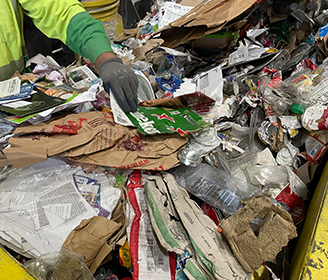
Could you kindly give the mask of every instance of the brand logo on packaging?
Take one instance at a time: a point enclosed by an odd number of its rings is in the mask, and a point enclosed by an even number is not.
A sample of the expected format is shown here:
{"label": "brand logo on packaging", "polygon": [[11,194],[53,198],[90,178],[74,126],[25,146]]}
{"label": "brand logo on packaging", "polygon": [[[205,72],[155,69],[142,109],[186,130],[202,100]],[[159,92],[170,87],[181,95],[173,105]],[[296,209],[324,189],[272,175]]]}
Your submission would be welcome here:
{"label": "brand logo on packaging", "polygon": [[165,113],[161,114],[163,115],[153,114],[152,115],[152,116],[157,117],[158,121],[159,120],[165,119],[170,121],[174,123],[175,123],[175,122],[174,118],[167,116],[167,114]]}
{"label": "brand logo on packaging", "polygon": [[67,125],[59,125],[61,124],[55,125],[52,129],[52,133],[55,134],[59,133],[68,134],[78,134],[78,132],[82,127],[82,123],[83,121],[87,121],[87,119],[83,118],[78,118],[77,121],[67,121]]}
{"label": "brand logo on packaging", "polygon": [[134,117],[140,126],[145,132],[149,134],[153,134],[160,133],[160,131],[155,128],[153,124],[156,122],[152,121],[149,121],[149,120],[142,112],[136,111],[138,112],[131,112],[130,115]]}
{"label": "brand logo on packaging", "polygon": [[177,132],[181,135],[184,136],[182,135],[188,134],[194,131],[184,131],[184,130],[180,128],[174,129],[176,128],[168,128],[168,130],[172,131]]}

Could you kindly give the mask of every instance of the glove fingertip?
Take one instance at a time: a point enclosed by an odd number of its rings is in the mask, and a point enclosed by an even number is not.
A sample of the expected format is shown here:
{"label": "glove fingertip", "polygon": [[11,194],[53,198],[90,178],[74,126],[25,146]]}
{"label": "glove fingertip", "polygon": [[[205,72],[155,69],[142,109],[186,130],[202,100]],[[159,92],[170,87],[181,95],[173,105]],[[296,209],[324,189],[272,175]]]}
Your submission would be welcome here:
{"label": "glove fingertip", "polygon": [[115,99],[117,103],[124,112],[127,113],[130,111],[130,106],[126,103],[128,103],[125,96],[124,92],[120,89],[117,92],[112,86],[111,88],[112,92]]}
{"label": "glove fingertip", "polygon": [[129,113],[131,110],[130,106],[129,106],[125,103],[118,103],[120,107],[125,113]]}
{"label": "glove fingertip", "polygon": [[107,93],[110,93],[110,89],[111,89],[110,83],[106,82],[103,83],[104,88]]}
{"label": "glove fingertip", "polygon": [[130,104],[130,107],[132,112],[136,112],[138,108],[138,106],[137,102],[132,102],[132,104]]}

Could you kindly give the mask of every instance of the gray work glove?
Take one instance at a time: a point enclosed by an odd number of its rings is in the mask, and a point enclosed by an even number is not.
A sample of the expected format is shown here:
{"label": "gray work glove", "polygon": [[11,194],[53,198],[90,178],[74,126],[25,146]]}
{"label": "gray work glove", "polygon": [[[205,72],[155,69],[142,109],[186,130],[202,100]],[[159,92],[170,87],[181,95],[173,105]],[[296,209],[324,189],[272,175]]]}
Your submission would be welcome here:
{"label": "gray work glove", "polygon": [[137,111],[138,102],[137,99],[138,79],[136,75],[133,70],[128,67],[124,65],[121,59],[117,57],[106,60],[99,65],[98,70],[100,74],[103,81],[105,90],[109,93],[111,90],[118,104],[122,109],[126,113],[131,111],[133,112]]}

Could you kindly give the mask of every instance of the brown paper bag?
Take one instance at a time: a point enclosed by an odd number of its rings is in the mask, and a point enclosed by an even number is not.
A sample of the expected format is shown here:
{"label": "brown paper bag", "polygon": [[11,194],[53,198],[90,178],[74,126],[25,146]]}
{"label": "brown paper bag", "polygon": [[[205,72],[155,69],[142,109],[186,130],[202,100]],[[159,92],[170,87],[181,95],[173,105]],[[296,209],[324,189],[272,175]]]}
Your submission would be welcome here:
{"label": "brown paper bag", "polygon": [[59,155],[63,157],[70,157],[77,161],[107,166],[111,166],[125,168],[144,167],[144,169],[167,169],[172,167],[179,163],[176,157],[177,151],[187,142],[187,138],[181,137],[177,134],[167,135],[155,135],[143,136],[137,132],[137,129],[125,127],[114,123],[113,116],[110,112],[87,112],[89,113],[71,114],[55,120],[33,126],[25,126],[17,128],[14,133],[18,136],[10,139],[11,148],[4,151],[7,161],[1,160],[2,164],[12,164],[17,168],[29,165],[46,160],[49,156]]}
{"label": "brown paper bag", "polygon": [[82,221],[69,235],[61,247],[70,251],[84,255],[86,264],[90,269],[93,274],[115,247],[118,244],[122,244],[122,240],[125,241],[124,237],[126,233],[127,219],[125,215],[125,208],[126,202],[124,198],[123,191],[121,197],[121,198],[116,208],[113,213],[111,220],[98,216]]}

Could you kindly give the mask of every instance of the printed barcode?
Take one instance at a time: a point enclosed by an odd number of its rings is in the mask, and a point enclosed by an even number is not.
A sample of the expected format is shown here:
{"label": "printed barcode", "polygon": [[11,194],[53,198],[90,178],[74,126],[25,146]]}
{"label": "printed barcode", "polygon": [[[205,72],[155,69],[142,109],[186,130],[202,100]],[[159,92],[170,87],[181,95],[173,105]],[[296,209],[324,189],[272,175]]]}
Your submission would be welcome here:
{"label": "printed barcode", "polygon": [[238,197],[230,191],[228,190],[223,190],[216,193],[215,198],[216,199],[223,201],[223,203],[227,205],[227,206],[231,206],[234,207],[238,206],[239,202]]}
{"label": "printed barcode", "polygon": [[202,193],[207,196],[211,196],[218,188],[218,186],[212,182],[207,180],[203,177],[201,177],[196,183],[194,186],[193,190],[198,193]]}
{"label": "printed barcode", "polygon": [[9,92],[12,92],[10,93],[14,92],[14,91],[16,84],[16,80],[12,80],[12,82],[10,84],[10,88]]}
{"label": "printed barcode", "polygon": [[152,258],[153,256],[152,251],[149,246],[146,251],[147,251],[147,258]]}
{"label": "printed barcode", "polygon": [[147,258],[152,258],[153,256],[153,246],[154,242],[153,244],[153,239],[148,239],[147,254]]}
{"label": "printed barcode", "polygon": [[223,201],[226,201],[231,195],[232,194],[228,191],[221,191],[223,192],[218,192],[218,194]]}
{"label": "printed barcode", "polygon": [[148,239],[148,243],[150,247],[153,247],[154,241],[153,243],[153,239]]}
{"label": "printed barcode", "polygon": [[164,265],[164,258],[161,256],[159,256],[158,259],[158,264],[162,266]]}

